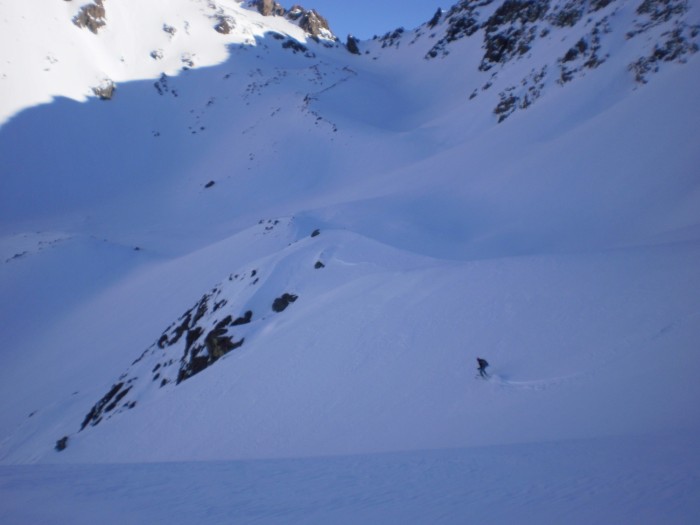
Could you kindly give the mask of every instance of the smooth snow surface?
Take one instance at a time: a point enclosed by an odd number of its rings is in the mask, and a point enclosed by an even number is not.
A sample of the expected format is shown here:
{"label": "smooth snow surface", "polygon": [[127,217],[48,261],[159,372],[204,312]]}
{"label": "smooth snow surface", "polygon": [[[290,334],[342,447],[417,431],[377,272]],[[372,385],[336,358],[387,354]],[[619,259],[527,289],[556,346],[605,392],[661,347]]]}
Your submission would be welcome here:
{"label": "smooth snow surface", "polygon": [[[361,56],[349,54],[339,43],[309,39],[284,17],[264,17],[240,2],[105,0],[107,25],[96,35],[69,22],[80,5],[64,1],[40,8],[29,2],[0,0],[0,320],[0,522],[5,523],[587,523],[694,523],[700,513],[698,402],[700,398],[700,139],[698,10],[692,1],[655,20],[635,2],[618,0],[590,12],[573,26],[539,26],[527,52],[481,71],[485,29],[440,47],[436,45],[453,27],[447,18],[388,39],[360,42]],[[658,62],[637,82],[631,63],[660,53],[670,36],[688,40],[675,59]],[[583,38],[598,53],[594,68],[563,58]],[[107,77],[118,86],[109,102],[91,96],[91,88]],[[227,36],[213,30],[219,16],[232,16],[236,28]],[[490,380],[476,378],[476,356],[490,361]],[[484,22],[501,4],[494,2],[471,14]],[[278,312],[272,307],[285,293],[297,299]],[[499,124],[509,94],[519,101]],[[563,67],[581,66],[564,82]]]}
{"label": "smooth snow surface", "polygon": [[700,489],[696,478],[700,460],[694,440],[685,436],[661,435],[619,439],[611,439],[361,456],[287,460],[119,465],[49,465],[0,467],[0,481],[6,500],[0,512],[3,523],[44,524],[60,523],[113,525],[121,523],[178,525],[204,522],[214,524],[239,523],[271,524],[440,523],[518,524],[565,523],[585,525],[593,523],[694,524],[700,509]]}

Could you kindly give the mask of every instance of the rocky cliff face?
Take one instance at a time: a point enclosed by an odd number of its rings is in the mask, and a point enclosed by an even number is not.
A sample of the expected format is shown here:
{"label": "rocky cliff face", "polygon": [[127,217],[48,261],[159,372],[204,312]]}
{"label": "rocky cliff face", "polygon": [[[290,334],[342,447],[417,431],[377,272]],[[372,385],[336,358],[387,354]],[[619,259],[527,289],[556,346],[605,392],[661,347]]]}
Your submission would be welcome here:
{"label": "rocky cliff face", "polygon": [[264,16],[283,16],[289,20],[294,22],[308,34],[313,37],[330,40],[337,40],[330,28],[328,21],[316,11],[312,9],[308,10],[297,4],[293,5],[288,11],[274,0],[253,0],[250,4],[254,7]]}

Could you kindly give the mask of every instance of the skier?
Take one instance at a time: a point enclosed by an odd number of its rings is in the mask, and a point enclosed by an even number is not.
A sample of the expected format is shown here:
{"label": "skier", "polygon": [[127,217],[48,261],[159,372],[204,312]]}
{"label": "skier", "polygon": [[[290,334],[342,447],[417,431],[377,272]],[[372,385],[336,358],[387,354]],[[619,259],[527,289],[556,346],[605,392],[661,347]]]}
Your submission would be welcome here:
{"label": "skier", "polygon": [[489,365],[489,364],[485,359],[481,358],[477,358],[478,368],[479,373],[482,378],[487,378],[488,374],[486,373],[486,369]]}

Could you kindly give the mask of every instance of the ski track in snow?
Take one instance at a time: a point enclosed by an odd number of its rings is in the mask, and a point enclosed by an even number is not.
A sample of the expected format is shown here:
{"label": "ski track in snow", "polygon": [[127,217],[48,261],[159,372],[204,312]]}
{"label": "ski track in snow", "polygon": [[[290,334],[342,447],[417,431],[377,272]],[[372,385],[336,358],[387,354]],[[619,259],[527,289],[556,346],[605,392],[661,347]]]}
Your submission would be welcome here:
{"label": "ski track in snow", "polygon": [[511,379],[507,376],[503,376],[496,374],[490,374],[486,381],[500,387],[516,389],[535,390],[539,391],[554,387],[560,386],[576,380],[578,375],[560,377],[535,380],[517,380]]}

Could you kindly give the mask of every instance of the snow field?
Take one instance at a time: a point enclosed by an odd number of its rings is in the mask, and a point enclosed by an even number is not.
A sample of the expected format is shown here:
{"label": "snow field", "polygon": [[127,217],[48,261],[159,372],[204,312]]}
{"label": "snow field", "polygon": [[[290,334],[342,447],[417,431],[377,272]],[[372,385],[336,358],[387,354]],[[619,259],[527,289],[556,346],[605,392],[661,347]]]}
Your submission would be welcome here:
{"label": "snow field", "polygon": [[[562,87],[555,82],[559,70],[549,69],[540,100],[499,124],[493,110],[501,93],[557,59],[581,34],[558,29],[536,41],[531,53],[487,73],[475,71],[483,52],[481,38],[456,41],[446,59],[422,60],[435,41],[408,31],[396,50],[365,42],[369,54],[358,57],[308,41],[308,55],[285,50],[269,31],[300,37],[296,26],[243,9],[237,2],[218,2],[239,24],[229,38],[213,32],[209,2],[168,2],[168,17],[159,14],[166,2],[108,4],[109,26],[97,36],[65,23],[52,39],[17,40],[40,14],[36,8],[0,0],[1,48],[27,47],[24,63],[11,57],[0,81],[0,164],[0,356],[0,520],[7,523],[166,522],[355,523],[359,522],[532,523],[692,523],[699,511],[697,468],[700,284],[700,191],[698,187],[698,55],[689,55],[684,64],[665,63],[647,85],[635,84],[629,62],[650,52],[661,26],[645,37],[624,38],[637,5],[618,1],[593,15],[588,26],[609,15],[605,63]],[[133,362],[213,286],[228,302],[221,314],[209,311],[203,322],[209,331],[226,315],[254,311],[253,322],[229,332],[246,343],[183,383],[162,388],[151,377],[154,362]],[[86,413],[123,375],[135,376],[134,407],[78,432]],[[79,103],[106,74],[120,83],[114,100]],[[76,7],[59,2],[36,25],[44,27]],[[287,291],[299,296],[283,313],[272,312],[272,301]],[[476,356],[490,360],[491,381],[476,380]],[[47,72],[38,66],[50,43],[56,54]],[[178,364],[183,348],[162,349]],[[159,64],[147,54],[155,47],[165,50]],[[53,450],[62,435],[70,438],[64,452]],[[178,29],[173,37],[162,29],[163,22]],[[53,103],[19,110],[60,95]]]}

